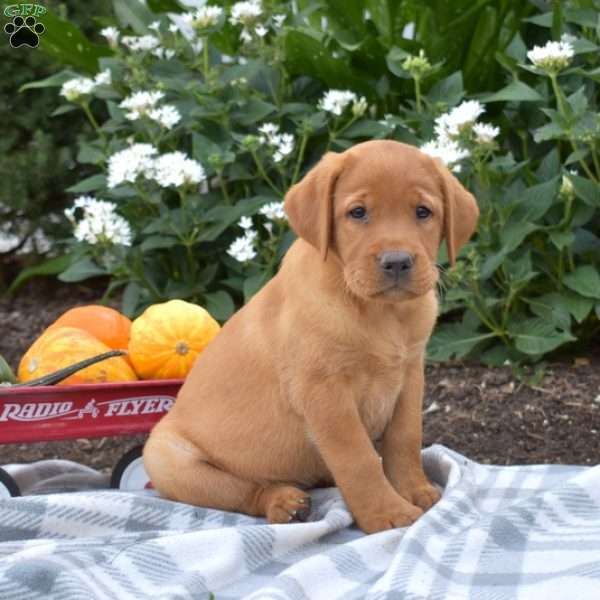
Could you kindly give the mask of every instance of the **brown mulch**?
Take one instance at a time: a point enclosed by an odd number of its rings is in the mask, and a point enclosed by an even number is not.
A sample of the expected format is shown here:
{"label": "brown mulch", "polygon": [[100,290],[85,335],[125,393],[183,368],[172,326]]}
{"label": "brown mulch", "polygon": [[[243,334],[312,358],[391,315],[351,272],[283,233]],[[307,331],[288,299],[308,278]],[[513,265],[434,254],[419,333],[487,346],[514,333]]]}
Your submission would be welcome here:
{"label": "brown mulch", "polygon": [[[592,465],[600,463],[600,356],[592,359],[591,355],[554,363],[548,366],[544,378],[538,385],[530,386],[518,381],[508,368],[493,369],[471,364],[456,364],[432,365],[428,367],[424,422],[424,445],[443,444],[477,461],[499,465],[547,463]],[[16,369],[19,359],[38,334],[60,314],[72,306],[98,302],[104,288],[97,285],[62,284],[49,280],[36,280],[24,287],[13,297],[0,296],[0,353]],[[0,446],[0,463],[27,462],[48,458],[70,459],[109,472],[128,449],[143,442],[144,435],[127,437],[8,445]]]}

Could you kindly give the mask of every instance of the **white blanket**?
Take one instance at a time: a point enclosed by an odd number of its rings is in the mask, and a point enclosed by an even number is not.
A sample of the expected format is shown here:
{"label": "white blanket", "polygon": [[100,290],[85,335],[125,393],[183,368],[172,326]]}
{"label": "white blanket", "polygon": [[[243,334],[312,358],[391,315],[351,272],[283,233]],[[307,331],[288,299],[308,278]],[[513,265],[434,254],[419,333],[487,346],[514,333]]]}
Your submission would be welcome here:
{"label": "white blanket", "polygon": [[600,467],[527,466],[503,467],[480,465],[444,447],[436,446],[424,450],[424,461],[429,477],[444,489],[441,501],[410,527],[367,536],[356,528],[336,488],[313,491],[313,512],[308,523],[269,526],[263,519],[189,506],[160,499],[148,492],[138,494],[90,489],[101,484],[98,478],[83,492],[28,496],[0,501],[0,596],[1,600],[52,599],[199,599],[213,596],[217,599],[394,599],[553,600],[600,600]]}

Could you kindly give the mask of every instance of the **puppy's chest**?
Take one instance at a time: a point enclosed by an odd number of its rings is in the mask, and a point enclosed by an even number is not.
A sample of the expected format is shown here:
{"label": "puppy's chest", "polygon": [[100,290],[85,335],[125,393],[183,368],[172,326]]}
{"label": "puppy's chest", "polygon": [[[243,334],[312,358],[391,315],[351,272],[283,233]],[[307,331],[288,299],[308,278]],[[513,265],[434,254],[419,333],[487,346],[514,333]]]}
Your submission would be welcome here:
{"label": "puppy's chest", "polygon": [[358,408],[363,422],[372,440],[381,436],[391,418],[399,395],[404,385],[406,361],[404,352],[399,349],[383,354],[363,354],[360,363],[355,365],[353,378],[356,386]]}

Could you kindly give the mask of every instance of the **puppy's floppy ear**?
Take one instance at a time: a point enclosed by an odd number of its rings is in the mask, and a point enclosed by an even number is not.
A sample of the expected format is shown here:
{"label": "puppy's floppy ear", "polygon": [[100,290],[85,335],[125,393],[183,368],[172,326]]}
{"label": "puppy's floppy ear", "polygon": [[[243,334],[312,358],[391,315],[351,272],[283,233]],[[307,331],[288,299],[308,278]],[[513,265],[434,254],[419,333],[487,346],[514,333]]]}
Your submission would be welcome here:
{"label": "puppy's floppy ear", "polygon": [[336,182],[342,170],[344,160],[341,154],[328,152],[305,176],[301,181],[296,184],[287,192],[284,202],[284,209],[287,215],[291,226],[297,235],[313,245],[320,253],[322,259],[326,260],[332,236],[333,220],[333,200]]}
{"label": "puppy's floppy ear", "polygon": [[473,234],[476,228],[479,215],[479,208],[475,198],[441,162],[434,160],[437,169],[440,175],[444,199],[444,232],[450,265],[454,265],[459,252]]}

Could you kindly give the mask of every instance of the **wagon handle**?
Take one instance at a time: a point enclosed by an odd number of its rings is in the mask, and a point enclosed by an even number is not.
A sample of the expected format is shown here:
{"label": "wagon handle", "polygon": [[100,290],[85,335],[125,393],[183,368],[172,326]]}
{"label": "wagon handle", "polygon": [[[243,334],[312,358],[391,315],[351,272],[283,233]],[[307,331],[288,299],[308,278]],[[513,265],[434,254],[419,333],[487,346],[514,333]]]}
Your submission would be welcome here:
{"label": "wagon handle", "polygon": [[51,385],[57,384],[73,374],[87,367],[107,359],[128,354],[126,350],[113,350],[85,359],[74,364],[33,380],[26,382],[6,385],[5,387],[9,389],[21,387],[33,387]]}

